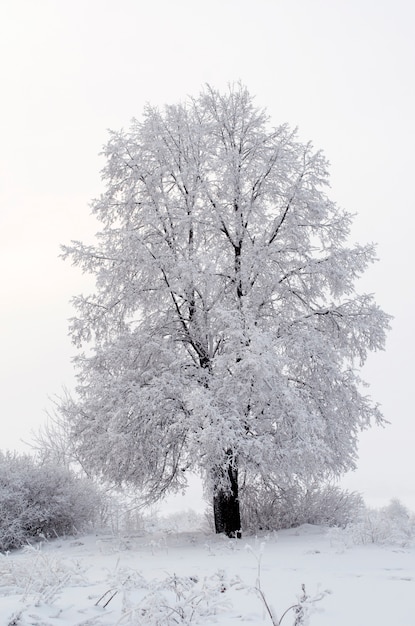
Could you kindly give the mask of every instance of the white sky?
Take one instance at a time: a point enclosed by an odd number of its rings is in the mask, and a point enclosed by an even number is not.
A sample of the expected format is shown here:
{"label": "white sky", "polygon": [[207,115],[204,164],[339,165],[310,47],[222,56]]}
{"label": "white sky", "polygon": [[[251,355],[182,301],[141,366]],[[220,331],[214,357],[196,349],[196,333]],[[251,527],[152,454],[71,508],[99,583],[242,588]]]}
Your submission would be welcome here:
{"label": "white sky", "polygon": [[357,215],[352,237],[360,242],[377,241],[379,261],[366,275],[363,289],[375,293],[379,305],[395,317],[386,352],[372,355],[363,373],[370,384],[369,393],[380,403],[390,424],[385,430],[373,429],[361,437],[359,469],[343,483],[364,493],[370,503],[381,504],[396,496],[415,509],[415,430],[412,407],[415,299],[412,268],[414,194],[415,98],[415,6],[412,0],[156,0],[0,0],[0,338],[1,448],[20,449],[45,418],[45,411],[52,407],[49,399],[74,383],[70,359],[74,352],[67,335],[70,298],[84,289],[87,280],[58,257],[60,244],[74,239],[89,240],[98,227],[89,215],[88,202],[102,191],[99,174],[104,162],[98,155],[107,138],[107,129],[126,127],[133,116],[139,117],[146,102],[163,105],[197,93],[205,82],[224,89],[227,83],[241,80],[257,98],[258,105],[267,107],[275,125],[286,122],[299,128],[301,138],[324,150],[331,163],[332,198]]}

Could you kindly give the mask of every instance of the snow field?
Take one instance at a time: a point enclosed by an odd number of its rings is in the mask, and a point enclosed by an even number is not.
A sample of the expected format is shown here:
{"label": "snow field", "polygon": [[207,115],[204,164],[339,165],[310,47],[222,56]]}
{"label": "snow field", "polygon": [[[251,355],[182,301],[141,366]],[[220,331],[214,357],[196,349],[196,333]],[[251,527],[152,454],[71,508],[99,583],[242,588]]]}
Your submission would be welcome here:
{"label": "snow field", "polygon": [[[299,601],[302,583],[311,599],[305,603],[306,614],[302,623],[312,626],[410,626],[414,624],[413,596],[415,588],[415,549],[411,546],[351,545],[347,535],[320,527],[306,525],[296,529],[281,531],[277,534],[234,540],[201,532],[163,533],[122,538],[106,534],[55,540],[0,556],[0,624],[7,626],[85,626],[200,624],[231,626],[245,622],[252,625],[273,624],[256,588],[259,584],[274,615],[279,619],[287,608]],[[294,624],[296,614],[290,609],[281,622],[283,626]]]}

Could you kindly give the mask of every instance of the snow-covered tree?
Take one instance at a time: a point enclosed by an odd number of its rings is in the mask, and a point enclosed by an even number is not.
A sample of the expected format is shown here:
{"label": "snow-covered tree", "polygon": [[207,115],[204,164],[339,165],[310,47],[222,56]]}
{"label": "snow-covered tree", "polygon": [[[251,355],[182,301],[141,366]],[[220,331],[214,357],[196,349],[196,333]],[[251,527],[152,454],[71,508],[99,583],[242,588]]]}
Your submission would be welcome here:
{"label": "snow-covered tree", "polygon": [[148,105],[141,121],[133,120],[129,131],[113,132],[104,150],[106,191],[93,205],[93,212],[103,226],[93,247],[75,241],[63,253],[97,280],[94,294],[74,298],[78,316],[71,321],[71,332],[76,346],[89,345],[88,351],[77,356],[78,379],[77,398],[62,405],[84,464],[113,482],[135,484],[149,501],[186,486],[188,470],[200,472],[213,495],[216,531],[231,534],[239,529],[238,475],[242,470],[262,476],[323,478],[341,473],[355,466],[357,432],[382,419],[379,409],[363,393],[358,371],[369,351],[383,348],[389,320],[369,295],[357,295],[354,282],[374,259],[373,246],[347,245],[352,216],[327,198],[327,160],[310,145],[301,143],[287,125],[271,128],[267,114],[256,107],[247,89],[239,85],[222,94],[208,86],[197,98],[159,110]]}

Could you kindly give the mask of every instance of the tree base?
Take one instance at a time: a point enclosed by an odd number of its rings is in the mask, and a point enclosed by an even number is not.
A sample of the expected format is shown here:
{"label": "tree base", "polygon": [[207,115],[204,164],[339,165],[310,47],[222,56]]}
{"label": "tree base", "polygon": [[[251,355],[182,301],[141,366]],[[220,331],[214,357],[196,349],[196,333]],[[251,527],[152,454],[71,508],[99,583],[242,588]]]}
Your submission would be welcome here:
{"label": "tree base", "polygon": [[215,527],[215,531],[217,534],[224,533],[229,537],[234,538],[241,538],[242,534],[239,505],[239,499],[233,494],[226,493],[220,489],[214,497],[213,503]]}

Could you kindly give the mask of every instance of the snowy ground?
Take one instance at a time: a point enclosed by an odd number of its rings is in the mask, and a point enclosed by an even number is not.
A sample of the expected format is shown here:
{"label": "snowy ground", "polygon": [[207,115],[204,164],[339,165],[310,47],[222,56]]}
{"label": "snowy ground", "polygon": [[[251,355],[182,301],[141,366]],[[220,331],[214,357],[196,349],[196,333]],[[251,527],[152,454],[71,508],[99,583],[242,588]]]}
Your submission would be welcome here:
{"label": "snowy ground", "polygon": [[[310,617],[298,623],[314,626],[413,626],[415,622],[415,547],[355,545],[341,532],[310,526],[261,537],[246,536],[237,541],[204,532],[154,532],[122,538],[102,533],[75,538],[59,539],[0,556],[0,626],[108,626],[136,624],[213,624],[231,626],[241,623],[267,625],[272,621],[258,590],[259,584],[267,603],[273,607],[275,624],[289,606],[298,601],[303,583],[309,597],[323,596],[319,601],[304,603]],[[296,616],[292,609],[282,620],[282,626],[293,626]]]}

